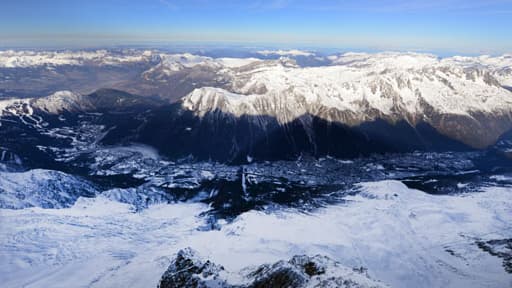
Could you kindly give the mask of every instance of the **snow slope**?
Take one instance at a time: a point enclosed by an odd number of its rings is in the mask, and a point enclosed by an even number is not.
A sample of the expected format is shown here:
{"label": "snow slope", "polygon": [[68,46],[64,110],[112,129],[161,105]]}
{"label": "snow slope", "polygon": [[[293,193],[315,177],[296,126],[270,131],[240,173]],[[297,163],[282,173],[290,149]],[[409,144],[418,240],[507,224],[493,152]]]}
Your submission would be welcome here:
{"label": "snow slope", "polygon": [[57,115],[63,112],[79,112],[86,111],[94,109],[94,105],[83,95],[69,91],[58,91],[46,97],[39,98],[32,100],[31,105],[47,113]]}
{"label": "snow slope", "polygon": [[86,111],[93,108],[93,104],[85,96],[69,91],[58,91],[48,96],[37,98],[12,99],[0,100],[0,116],[6,113],[19,116],[31,116],[33,113],[33,109],[36,108],[49,114],[53,114],[57,115],[63,112],[77,112]]}
{"label": "snow slope", "polygon": [[512,190],[508,188],[487,188],[481,193],[447,196],[434,196],[410,189],[395,180],[361,184],[361,194],[348,197],[346,203],[324,208],[310,214],[299,213],[293,210],[278,210],[266,213],[253,211],[241,215],[231,223],[221,223],[220,230],[204,230],[207,221],[199,215],[209,208],[203,204],[186,203],[154,205],[135,214],[132,206],[109,200],[101,196],[92,199],[80,198],[73,207],[59,210],[34,208],[19,210],[0,209],[0,273],[4,287],[154,287],[178,250],[191,246],[203,257],[223,266],[229,271],[242,271],[246,267],[290,258],[295,255],[325,255],[347,267],[366,267],[370,276],[394,287],[509,287],[512,283],[512,275],[505,272],[500,259],[480,250],[474,242],[479,239],[485,240],[510,238],[512,229]]}

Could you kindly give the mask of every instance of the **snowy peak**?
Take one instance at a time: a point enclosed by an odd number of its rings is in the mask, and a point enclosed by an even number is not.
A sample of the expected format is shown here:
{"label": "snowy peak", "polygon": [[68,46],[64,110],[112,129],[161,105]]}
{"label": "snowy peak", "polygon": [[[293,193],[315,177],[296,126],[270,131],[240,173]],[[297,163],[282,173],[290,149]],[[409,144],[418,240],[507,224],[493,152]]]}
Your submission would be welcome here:
{"label": "snowy peak", "polygon": [[74,113],[92,110],[94,107],[87,97],[83,95],[69,91],[58,91],[48,96],[39,98],[16,99],[4,100],[0,101],[0,116],[10,115],[17,116],[29,116],[34,114],[35,109],[44,113],[56,115],[66,112]]}
{"label": "snowy peak", "polygon": [[36,108],[46,113],[51,114],[59,114],[63,112],[79,112],[92,110],[94,107],[93,105],[86,96],[69,91],[60,91],[46,97],[35,99],[31,101],[31,105]]}
{"label": "snowy peak", "polygon": [[[265,61],[229,71],[230,83],[221,88],[205,87],[196,89],[184,98],[182,102],[183,108],[201,117],[212,111],[219,111],[234,117],[249,116],[266,116],[276,119],[282,124],[290,123],[304,115],[311,115],[328,121],[353,126],[380,119],[393,123],[404,120],[413,126],[424,121],[444,134],[475,147],[484,147],[495,142],[500,135],[512,127],[512,93],[503,87],[493,75],[493,71],[485,67],[461,65],[426,54],[405,53],[358,54],[350,53],[332,59],[333,66],[311,67],[299,67],[295,65],[275,65]],[[466,130],[470,125],[474,128]]]}
{"label": "snowy peak", "polygon": [[5,114],[20,116],[33,114],[35,110],[48,114],[57,115],[65,112],[70,113],[77,113],[97,111],[107,111],[129,109],[138,110],[161,105],[166,102],[151,98],[138,96],[118,90],[110,89],[100,89],[93,93],[86,95],[81,94],[70,91],[59,91],[45,97],[37,98],[18,99],[4,100],[0,101],[0,115]]}
{"label": "snowy peak", "polygon": [[[383,62],[367,61],[351,62],[347,65],[309,68],[301,68],[283,65],[260,65],[233,72],[231,86],[224,89],[205,87],[196,89],[184,99],[185,107],[202,114],[207,110],[219,110],[239,116],[244,114],[276,116],[285,109],[295,117],[305,113],[316,114],[322,110],[350,111],[356,113],[364,113],[371,109],[391,117],[424,114],[426,106],[440,113],[464,115],[481,112],[490,113],[512,111],[512,98],[510,92],[502,88],[497,80],[487,71],[482,69],[444,66],[435,61],[429,64],[424,58],[417,61],[407,55],[407,60],[412,68],[408,68],[400,61],[393,67],[388,60]],[[199,100],[203,103],[193,103]]]}

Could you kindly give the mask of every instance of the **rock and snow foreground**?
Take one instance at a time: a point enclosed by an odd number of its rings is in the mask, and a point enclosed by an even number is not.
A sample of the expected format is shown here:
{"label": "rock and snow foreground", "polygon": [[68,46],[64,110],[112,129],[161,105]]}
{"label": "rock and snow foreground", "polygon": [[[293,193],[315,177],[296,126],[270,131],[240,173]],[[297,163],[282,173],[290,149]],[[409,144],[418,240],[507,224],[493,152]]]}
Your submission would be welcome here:
{"label": "rock and snow foreground", "polygon": [[354,269],[347,268],[324,256],[309,257],[304,255],[294,257],[288,261],[280,261],[271,265],[266,264],[244,271],[246,283],[230,283],[228,273],[223,267],[209,261],[204,262],[194,250],[187,248],[178,252],[176,257],[162,277],[159,284],[158,288],[204,287],[246,288],[253,287],[314,287],[361,288],[370,287],[377,288],[386,286],[376,281],[369,279],[365,272],[364,268]]}
{"label": "rock and snow foreground", "polygon": [[[61,209],[28,208],[19,210],[0,209],[0,272],[3,287],[156,287],[167,268],[172,265],[181,249],[192,247],[201,258],[216,263],[211,265],[228,284],[247,285],[257,278],[272,275],[276,270],[293,273],[301,279],[309,279],[306,266],[297,263],[302,261],[327,264],[326,273],[334,279],[346,279],[362,285],[353,287],[389,286],[394,287],[509,287],[512,283],[512,274],[508,274],[503,267],[503,259],[481,249],[478,243],[493,244],[491,240],[512,238],[512,190],[508,188],[484,188],[483,192],[437,196],[406,188],[402,183],[394,181],[361,183],[361,193],[346,197],[344,204],[331,205],[309,213],[301,213],[291,209],[262,212],[254,211],[246,212],[229,223],[220,222],[219,230],[204,229],[208,221],[201,215],[210,207],[197,203],[155,204],[137,213],[131,205],[118,202],[100,195],[94,198],[79,198],[72,207]],[[312,284],[324,279],[321,275],[316,275],[306,282]],[[292,258],[296,255],[324,255],[318,257]],[[351,268],[364,270],[372,280]],[[219,264],[224,267],[223,272],[217,269]]]}

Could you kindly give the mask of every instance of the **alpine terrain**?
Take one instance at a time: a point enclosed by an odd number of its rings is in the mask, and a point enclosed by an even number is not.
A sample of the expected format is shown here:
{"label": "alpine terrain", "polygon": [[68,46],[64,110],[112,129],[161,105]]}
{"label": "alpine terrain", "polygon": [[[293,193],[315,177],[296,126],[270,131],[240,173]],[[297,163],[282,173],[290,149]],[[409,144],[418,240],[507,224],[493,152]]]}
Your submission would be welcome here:
{"label": "alpine terrain", "polygon": [[111,49],[20,49],[0,51],[0,275],[3,287],[499,287],[512,286],[512,55],[439,57],[433,54],[406,52],[346,53],[256,48],[171,51],[167,49],[115,48]]}

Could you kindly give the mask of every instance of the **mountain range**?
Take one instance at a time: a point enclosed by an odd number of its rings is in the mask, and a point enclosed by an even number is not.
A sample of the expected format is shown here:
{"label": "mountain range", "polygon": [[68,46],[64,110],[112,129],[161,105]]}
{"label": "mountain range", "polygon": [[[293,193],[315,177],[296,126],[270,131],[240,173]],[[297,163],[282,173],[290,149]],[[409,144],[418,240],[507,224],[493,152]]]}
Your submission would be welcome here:
{"label": "mountain range", "polygon": [[[293,158],[305,153],[317,156],[355,157],[377,152],[440,151],[483,149],[493,145],[512,128],[512,55],[440,58],[430,54],[408,53],[349,53],[325,56],[299,51],[260,51],[245,58],[227,58],[188,54],[172,54],[155,51],[124,50],[115,52],[100,50],[86,52],[24,52],[0,51],[0,87],[14,95],[33,89],[28,95],[53,89],[51,79],[88,72],[113,74],[107,79],[67,77],[68,85],[59,84],[60,88],[89,87],[70,91],[58,91],[44,97],[10,97],[5,91],[0,106],[2,123],[14,117],[37,126],[48,125],[55,116],[66,121],[54,122],[61,126],[78,125],[65,122],[82,113],[103,113],[98,123],[104,127],[104,136],[98,140],[106,144],[136,142],[151,145],[169,157],[178,158],[192,155],[201,159],[213,159],[225,162],[256,158],[261,160]],[[10,74],[30,71],[35,75],[25,77],[23,90],[9,90]],[[47,87],[31,84],[31,77],[41,77],[42,72],[49,77]]]}

